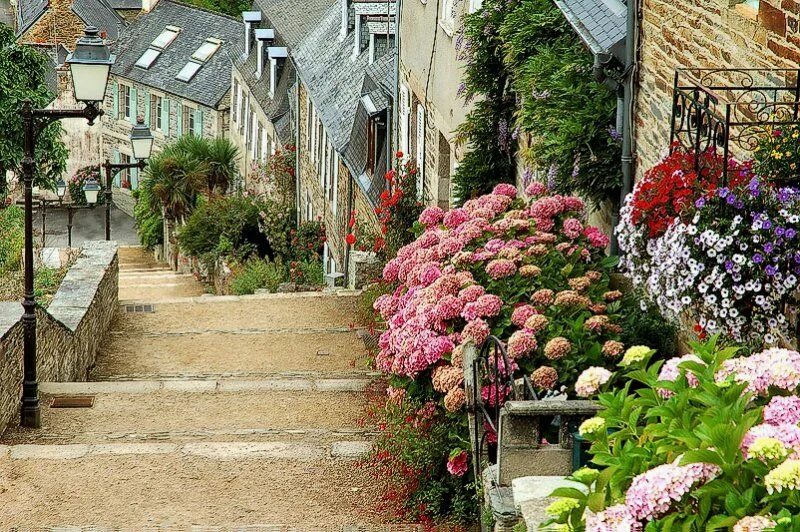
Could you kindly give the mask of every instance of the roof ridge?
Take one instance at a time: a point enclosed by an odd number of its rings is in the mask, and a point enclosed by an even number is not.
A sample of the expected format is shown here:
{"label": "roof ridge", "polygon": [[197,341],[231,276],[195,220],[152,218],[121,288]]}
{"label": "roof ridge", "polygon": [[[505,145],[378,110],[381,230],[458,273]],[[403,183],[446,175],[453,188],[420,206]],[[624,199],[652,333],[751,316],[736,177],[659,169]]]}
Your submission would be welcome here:
{"label": "roof ridge", "polygon": [[182,6],[194,9],[201,11],[224,18],[237,22],[242,22],[237,18],[227,14],[212,10],[204,7],[198,6],[188,2],[179,0],[160,0],[159,4],[154,8],[157,9],[160,4],[164,2],[170,2]]}

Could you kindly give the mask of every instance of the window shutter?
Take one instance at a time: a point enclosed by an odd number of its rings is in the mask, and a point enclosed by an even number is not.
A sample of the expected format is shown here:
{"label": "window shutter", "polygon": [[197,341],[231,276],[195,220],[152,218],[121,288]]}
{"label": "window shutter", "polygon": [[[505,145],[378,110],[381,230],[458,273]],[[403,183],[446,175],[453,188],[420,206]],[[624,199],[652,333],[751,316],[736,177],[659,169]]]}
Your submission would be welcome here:
{"label": "window shutter", "polygon": [[417,128],[416,151],[417,173],[417,197],[418,201],[424,201],[424,187],[425,179],[424,174],[425,166],[425,162],[424,158],[425,154],[425,109],[422,105],[418,105],[417,110]]}
{"label": "window shutter", "polygon": [[119,117],[119,88],[118,84],[115,80],[112,84],[113,106],[113,117],[118,120]]}
{"label": "window shutter", "polygon": [[332,213],[335,217],[337,213],[338,195],[338,188],[339,166],[339,159],[338,152],[334,151],[333,154],[333,174],[331,180],[332,181],[333,193],[331,207]]}
{"label": "window shutter", "polygon": [[170,114],[170,109],[171,101],[167,98],[162,99],[161,114],[162,130],[168,137],[170,133],[170,126],[169,122]]}
{"label": "window shutter", "polygon": [[400,125],[401,131],[400,148],[404,155],[404,157],[409,157],[409,133],[410,103],[410,95],[409,88],[404,85],[400,85]]}
{"label": "window shutter", "polygon": [[144,122],[146,126],[150,127],[151,117],[151,104],[150,95],[148,91],[143,91],[143,96],[145,109],[144,114]]}
{"label": "window shutter", "polygon": [[194,134],[198,137],[202,138],[203,134],[203,111],[200,109],[196,109],[194,116]]}
{"label": "window shutter", "polygon": [[137,90],[135,87],[131,87],[130,91],[131,97],[131,114],[130,119],[132,124],[136,124],[138,115],[138,107]]}
{"label": "window shutter", "polygon": [[176,101],[175,103],[177,108],[176,111],[176,135],[179,137],[183,136],[183,107],[181,103]]}

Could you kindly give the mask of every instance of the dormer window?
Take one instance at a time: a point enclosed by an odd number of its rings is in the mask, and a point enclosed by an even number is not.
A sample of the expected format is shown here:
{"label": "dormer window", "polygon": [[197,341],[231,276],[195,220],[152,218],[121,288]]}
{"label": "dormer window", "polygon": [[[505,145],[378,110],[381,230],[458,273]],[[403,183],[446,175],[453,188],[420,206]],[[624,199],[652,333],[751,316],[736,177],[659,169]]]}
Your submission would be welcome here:
{"label": "dormer window", "polygon": [[202,65],[192,61],[188,61],[175,78],[179,80],[189,83],[200,69]]}
{"label": "dormer window", "polygon": [[245,56],[249,56],[252,42],[252,34],[251,29],[253,25],[262,21],[261,11],[246,11],[242,13],[242,17],[244,24],[244,50]]}
{"label": "dormer window", "polygon": [[161,51],[153,48],[148,48],[137,61],[135,64],[135,66],[145,69],[149,69],[157,58],[161,55]]}
{"label": "dormer window", "polygon": [[164,50],[173,42],[180,32],[181,28],[174,26],[166,26],[165,30],[160,33],[158,37],[152,41],[151,46],[158,49]]}

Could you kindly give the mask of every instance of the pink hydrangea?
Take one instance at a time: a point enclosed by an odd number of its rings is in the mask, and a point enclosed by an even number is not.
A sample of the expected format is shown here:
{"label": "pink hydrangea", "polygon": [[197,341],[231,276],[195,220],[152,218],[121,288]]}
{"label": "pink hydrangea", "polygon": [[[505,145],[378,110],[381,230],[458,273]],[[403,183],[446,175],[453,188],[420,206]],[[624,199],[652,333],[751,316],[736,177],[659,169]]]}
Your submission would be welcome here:
{"label": "pink hydrangea", "polygon": [[466,222],[470,220],[470,215],[462,208],[457,208],[448,211],[443,218],[443,223],[447,228],[451,229],[455,229],[461,226]]}
{"label": "pink hydrangea", "polygon": [[744,357],[739,357],[726,360],[716,376],[717,381],[723,381],[730,377],[740,383],[747,383],[747,390],[757,395],[765,395],[771,386],[789,392],[795,391],[800,383],[800,353],[792,350],[777,348],[771,348],[759,353]]}
{"label": "pink hydrangea", "polygon": [[598,228],[593,226],[589,226],[584,229],[584,234],[589,241],[590,245],[596,248],[602,249],[606,248],[610,244],[610,240],[608,236]]}
{"label": "pink hydrangea", "polygon": [[493,317],[499,314],[502,308],[502,299],[495,295],[491,294],[486,294],[481,296],[474,302],[466,304],[462,312],[462,317],[468,321],[478,318]]}
{"label": "pink hydrangea", "polygon": [[563,221],[563,231],[565,235],[572,240],[574,240],[580,237],[583,230],[583,225],[579,219],[573,218],[569,218]]}
{"label": "pink hydrangea", "polygon": [[445,214],[443,210],[437,206],[426,207],[422,212],[419,217],[419,222],[427,228],[435,227],[437,225],[443,220]]}
{"label": "pink hydrangea", "polygon": [[488,337],[490,333],[490,329],[487,322],[478,318],[468,322],[463,331],[462,335],[465,340],[472,340],[477,345],[481,345]]}
{"label": "pink hydrangea", "polygon": [[459,291],[458,297],[465,303],[475,302],[481,296],[485,294],[485,290],[483,286],[479,285],[471,285]]}
{"label": "pink hydrangea", "polygon": [[441,240],[437,248],[437,252],[441,258],[452,257],[463,249],[464,245],[463,241],[456,237],[448,237]]}
{"label": "pink hydrangea", "polygon": [[772,398],[763,411],[763,418],[765,423],[772,425],[790,424],[797,425],[800,421],[800,397],[794,396],[777,396]]}
{"label": "pink hydrangea", "polygon": [[612,373],[607,369],[600,367],[590,367],[582,372],[576,381],[575,386],[575,391],[578,396],[585,398],[590,397],[598,393],[602,385],[606,384],[612,378]]}
{"label": "pink hydrangea", "polygon": [[496,259],[488,263],[486,267],[486,271],[489,276],[495,280],[512,276],[517,272],[517,267],[513,260],[506,259]]}
{"label": "pink hydrangea", "polygon": [[562,197],[565,212],[582,213],[585,209],[585,202],[581,198],[573,196]]}
{"label": "pink hydrangea", "polygon": [[537,343],[535,335],[527,330],[520,330],[513,333],[509,339],[507,348],[509,357],[513,359],[521,358],[526,356],[536,349]]}
{"label": "pink hydrangea", "polygon": [[548,192],[547,186],[545,184],[538,182],[532,182],[526,187],[525,192],[526,195],[532,198],[537,198],[544,195]]}
{"label": "pink hydrangea", "polygon": [[626,494],[626,506],[632,517],[639,521],[650,521],[660,518],[669,511],[673,503],[680,501],[695,487],[711,480],[720,473],[719,467],[713,464],[701,463],[695,463],[682,466],[673,463],[655,467],[635,477],[632,482]]}
{"label": "pink hydrangea", "polygon": [[641,532],[643,528],[641,524],[633,517],[626,505],[622,504],[618,504],[605,509],[597,514],[590,511],[586,512],[585,528],[586,532]]}
{"label": "pink hydrangea", "polygon": [[512,199],[516,198],[517,194],[517,188],[513,185],[505,183],[502,183],[495,186],[492,193],[498,195],[506,196]]}
{"label": "pink hydrangea", "polygon": [[439,300],[436,304],[435,311],[439,320],[451,320],[459,317],[464,305],[461,299],[453,295],[445,295],[439,299]]}
{"label": "pink hydrangea", "polygon": [[740,447],[744,458],[747,459],[750,448],[757,439],[762,438],[773,438],[782,442],[787,449],[796,456],[800,451],[800,427],[794,424],[785,423],[776,425],[768,424],[763,424],[755,426],[749,429],[742,440]]}
{"label": "pink hydrangea", "polygon": [[468,466],[469,459],[467,451],[462,450],[461,452],[449,458],[447,464],[447,469],[450,474],[454,476],[461,477],[468,471],[469,465]]}
{"label": "pink hydrangea", "polygon": [[397,281],[398,277],[398,273],[400,268],[400,261],[396,258],[388,261],[383,270],[382,275],[383,279],[387,282],[393,282]]}
{"label": "pink hydrangea", "polygon": [[511,322],[518,327],[524,327],[527,320],[532,316],[538,314],[538,311],[531,305],[524,304],[516,307],[512,313]]}
{"label": "pink hydrangea", "polygon": [[[688,382],[691,387],[695,387],[700,383],[694,373],[687,370],[683,370],[680,366],[682,363],[690,361],[704,364],[700,358],[693,354],[689,354],[679,357],[674,357],[666,361],[662,367],[657,380],[675,382],[681,373],[685,374]],[[667,398],[673,395],[671,391],[664,389],[657,390],[661,396]]]}

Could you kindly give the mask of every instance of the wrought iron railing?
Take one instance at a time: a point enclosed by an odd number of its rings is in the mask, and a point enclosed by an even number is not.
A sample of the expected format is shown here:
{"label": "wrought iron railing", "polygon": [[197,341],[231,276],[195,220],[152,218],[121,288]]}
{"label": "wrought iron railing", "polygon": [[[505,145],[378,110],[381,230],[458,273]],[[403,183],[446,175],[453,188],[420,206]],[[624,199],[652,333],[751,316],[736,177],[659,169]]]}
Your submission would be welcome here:
{"label": "wrought iron railing", "polygon": [[[680,146],[695,153],[695,169],[698,173],[702,171],[702,154],[708,150],[721,150],[726,162],[731,156],[744,157],[755,149],[761,136],[769,134],[776,128],[800,124],[798,116],[800,109],[800,69],[740,69],[680,68],[675,71],[670,146]],[[728,164],[723,164],[723,181],[727,181]]]}

